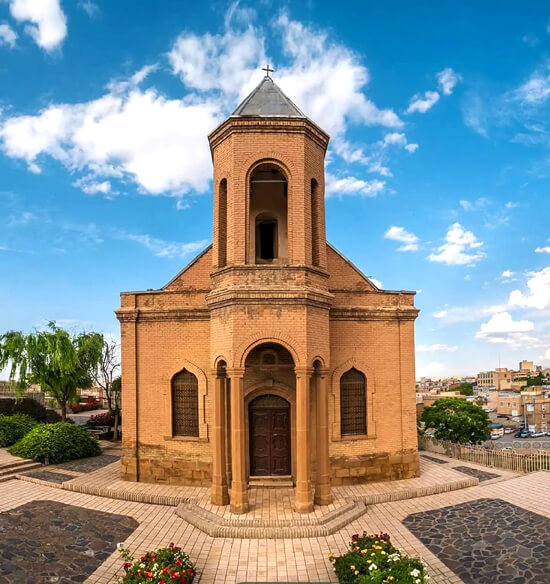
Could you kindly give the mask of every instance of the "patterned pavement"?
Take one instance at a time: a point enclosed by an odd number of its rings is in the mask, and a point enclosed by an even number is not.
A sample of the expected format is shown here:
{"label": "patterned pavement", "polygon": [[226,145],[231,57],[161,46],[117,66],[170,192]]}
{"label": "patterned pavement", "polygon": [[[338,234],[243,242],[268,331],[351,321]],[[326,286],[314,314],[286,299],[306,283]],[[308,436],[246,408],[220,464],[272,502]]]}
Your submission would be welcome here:
{"label": "patterned pavement", "polygon": [[[496,524],[502,521],[502,529],[509,531],[514,526],[506,521],[506,514],[514,507],[514,521],[521,521],[521,531],[530,543],[530,572],[525,571],[507,579],[499,574],[498,584],[531,584],[530,574],[537,575],[545,565],[544,555],[550,559],[547,536],[539,534],[542,529],[541,519],[550,520],[550,472],[540,472],[518,477],[502,471],[502,477],[474,487],[411,499],[369,505],[365,514],[336,533],[324,537],[295,539],[234,539],[212,538],[178,517],[174,506],[146,504],[62,490],[56,485],[38,484],[17,480],[11,480],[0,484],[0,519],[9,511],[32,502],[47,502],[47,506],[61,503],[72,508],[100,513],[112,526],[113,514],[117,523],[124,517],[138,525],[122,541],[136,556],[173,542],[183,547],[197,565],[200,584],[234,584],[242,582],[337,582],[327,556],[330,551],[336,554],[345,552],[352,534],[365,530],[372,533],[389,532],[394,544],[408,553],[424,558],[433,584],[470,584],[468,573],[446,563],[445,546],[433,547],[432,536],[407,525],[408,517],[417,517],[445,508],[459,508],[453,512],[452,533],[466,532],[463,523],[472,512],[462,505],[482,500],[481,507],[485,506],[484,500],[498,500],[512,505],[497,515],[488,506],[490,516]],[[122,562],[111,541],[104,541],[101,551],[107,557],[84,581],[88,584],[108,584],[122,568]],[[94,521],[83,520],[76,531],[86,538],[92,538]],[[441,473],[450,466],[423,460],[422,465]],[[36,520],[35,531],[47,530],[50,520],[43,515],[41,520]],[[511,554],[513,561],[524,553],[524,548],[515,547]],[[23,581],[0,577],[0,584],[10,584]],[[5,561],[4,548],[0,545],[0,566]],[[474,557],[471,549],[463,547],[467,558]],[[438,532],[445,533],[446,525],[440,522]],[[483,467],[464,463],[469,467],[484,471]],[[101,475],[109,466],[94,472]],[[376,490],[383,491],[384,485],[378,484]],[[550,564],[548,559],[546,574],[550,573]],[[447,472],[460,473],[450,468]]]}

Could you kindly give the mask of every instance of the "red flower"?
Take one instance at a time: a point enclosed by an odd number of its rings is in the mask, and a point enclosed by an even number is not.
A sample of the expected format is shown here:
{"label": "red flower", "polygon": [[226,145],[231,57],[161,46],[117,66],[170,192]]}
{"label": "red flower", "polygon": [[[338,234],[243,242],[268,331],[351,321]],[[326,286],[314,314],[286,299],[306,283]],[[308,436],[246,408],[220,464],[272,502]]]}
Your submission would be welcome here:
{"label": "red flower", "polygon": [[129,569],[132,565],[130,562],[125,562],[127,563],[124,563],[123,567],[125,571],[128,571]]}
{"label": "red flower", "polygon": [[175,571],[171,574],[171,578],[174,579],[180,578],[181,576],[180,572]]}
{"label": "red flower", "polygon": [[182,563],[181,559],[177,558],[179,559],[176,559],[175,564],[181,566],[182,564]]}
{"label": "red flower", "polygon": [[141,556],[140,559],[141,562],[145,562],[146,561],[146,557],[145,556]]}
{"label": "red flower", "polygon": [[161,579],[160,581],[159,579],[159,584],[166,584],[165,581],[166,580]]}
{"label": "red flower", "polygon": [[147,570],[144,574],[145,577],[148,578],[153,578],[153,576],[154,576],[152,572],[148,571]]}

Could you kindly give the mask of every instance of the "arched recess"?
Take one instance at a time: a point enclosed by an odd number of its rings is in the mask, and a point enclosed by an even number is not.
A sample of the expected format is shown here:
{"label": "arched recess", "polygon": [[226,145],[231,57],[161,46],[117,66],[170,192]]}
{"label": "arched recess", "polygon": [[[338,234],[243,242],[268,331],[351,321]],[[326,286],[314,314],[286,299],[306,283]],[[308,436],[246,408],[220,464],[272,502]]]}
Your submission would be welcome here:
{"label": "arched recess", "polygon": [[250,241],[254,243],[249,248],[250,257],[254,258],[254,264],[272,264],[283,265],[288,263],[288,181],[287,176],[281,166],[272,162],[265,162],[256,166],[250,174],[248,187],[249,195],[249,212],[248,217]]}
{"label": "arched recess", "polygon": [[321,246],[320,235],[321,231],[320,226],[320,218],[321,214],[320,211],[319,182],[313,177],[310,184],[311,221],[311,238],[312,260],[312,265],[317,267],[320,266],[320,244]]}
{"label": "arched recess", "polygon": [[218,214],[217,237],[218,259],[218,269],[227,265],[227,179],[223,178],[220,182],[218,192]]}
{"label": "arched recess", "polygon": [[305,361],[299,357],[299,354],[295,348],[298,344],[286,334],[279,334],[277,335],[263,336],[259,338],[256,336],[250,338],[242,344],[236,354],[235,361],[235,367],[241,368],[244,367],[246,359],[250,352],[258,346],[260,345],[269,343],[278,344],[288,350],[292,357],[296,367],[302,366]]}
{"label": "arched recess", "polygon": [[[350,440],[372,439],[376,437],[375,417],[375,405],[376,381],[374,373],[368,364],[363,359],[352,357],[339,365],[333,370],[331,378],[331,397],[329,405],[329,416],[331,421],[333,441]],[[340,397],[340,381],[343,374],[353,368],[359,371],[365,376],[366,390],[366,427],[367,433],[362,435],[354,435],[342,436],[340,414],[341,410]]]}
{"label": "arched recess", "polygon": [[[189,441],[208,441],[208,426],[206,418],[206,403],[208,391],[208,382],[207,377],[203,370],[195,364],[186,360],[181,360],[178,369],[172,373],[167,381],[163,394],[165,406],[164,411],[164,436],[165,440]],[[172,381],[176,375],[185,370],[193,374],[197,379],[198,387],[198,436],[173,436],[173,429],[172,387]]]}
{"label": "arched recess", "polygon": [[[250,264],[284,265],[290,263],[290,256],[292,232],[292,216],[290,212],[291,184],[291,173],[288,166],[277,157],[266,157],[247,162],[246,179],[246,262]],[[267,257],[262,257],[262,237],[268,244],[266,248]],[[274,258],[268,257],[272,246]]]}

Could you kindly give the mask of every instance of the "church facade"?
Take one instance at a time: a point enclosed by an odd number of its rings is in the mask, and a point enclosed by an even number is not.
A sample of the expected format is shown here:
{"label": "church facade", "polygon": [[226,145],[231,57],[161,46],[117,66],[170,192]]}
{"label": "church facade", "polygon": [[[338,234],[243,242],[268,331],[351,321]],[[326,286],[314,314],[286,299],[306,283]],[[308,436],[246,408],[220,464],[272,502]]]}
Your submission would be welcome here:
{"label": "church facade", "polygon": [[415,406],[414,323],[417,316],[413,292],[380,290],[325,240],[324,159],[330,137],[288,99],[269,76],[265,79],[209,137],[213,162],[214,222],[213,243],[160,290],[122,293],[117,316],[121,324],[123,399],[123,434],[122,477],[127,480],[171,484],[211,486],[213,505],[230,505],[232,513],[248,512],[248,489],[258,480],[295,486],[295,510],[305,513],[332,501],[331,486],[419,476]]}

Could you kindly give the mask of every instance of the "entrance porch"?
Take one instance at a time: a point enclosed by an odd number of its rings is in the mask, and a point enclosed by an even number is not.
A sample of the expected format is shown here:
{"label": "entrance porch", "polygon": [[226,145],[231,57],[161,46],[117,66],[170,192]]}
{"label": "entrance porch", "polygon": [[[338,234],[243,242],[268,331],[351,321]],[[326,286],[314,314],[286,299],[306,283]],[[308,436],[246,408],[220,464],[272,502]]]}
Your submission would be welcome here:
{"label": "entrance porch", "polygon": [[294,485],[294,510],[299,513],[311,513],[314,505],[329,505],[332,501],[330,483],[328,417],[328,373],[317,360],[311,368],[296,367],[292,354],[283,346],[273,343],[262,343],[248,352],[243,369],[228,369],[225,362],[220,361],[214,373],[213,469],[211,499],[213,505],[229,505],[232,513],[247,513],[249,509],[249,481],[251,477],[288,477]]}

